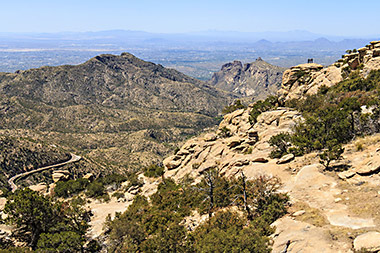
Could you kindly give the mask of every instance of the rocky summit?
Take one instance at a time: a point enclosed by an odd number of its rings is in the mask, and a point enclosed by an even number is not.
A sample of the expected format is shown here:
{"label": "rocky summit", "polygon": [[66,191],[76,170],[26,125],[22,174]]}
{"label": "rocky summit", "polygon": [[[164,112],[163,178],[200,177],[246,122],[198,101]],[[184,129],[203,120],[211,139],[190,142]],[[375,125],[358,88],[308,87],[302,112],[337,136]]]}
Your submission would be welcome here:
{"label": "rocky summit", "polygon": [[255,62],[243,64],[239,61],[235,61],[223,65],[220,71],[213,74],[212,79],[208,82],[213,86],[228,91],[232,92],[242,97],[251,97],[257,99],[263,99],[270,95],[274,95],[280,87],[283,73],[285,68],[278,67],[270,64],[264,61],[259,57]]}
{"label": "rocky summit", "polygon": [[45,67],[12,73],[0,73],[0,83],[1,93],[8,97],[18,97],[58,107],[77,105],[88,105],[95,104],[113,108],[133,107],[173,111],[188,111],[211,115],[217,115],[222,107],[227,94],[210,87],[199,81],[172,69],[168,69],[163,66],[141,60],[128,53],[124,53],[120,56],[112,55],[102,55],[95,57],[80,65],[72,66]]}
{"label": "rocky summit", "polygon": [[330,66],[324,67],[321,65],[313,63],[303,64],[292,67],[284,72],[281,88],[278,93],[283,100],[299,99],[309,95],[317,94],[319,88],[323,86],[330,87],[340,82],[345,78],[349,76],[350,73],[357,70],[362,77],[367,77],[372,70],[380,69],[380,41],[372,41],[370,44],[356,50],[348,50],[349,54],[342,55],[342,58]]}

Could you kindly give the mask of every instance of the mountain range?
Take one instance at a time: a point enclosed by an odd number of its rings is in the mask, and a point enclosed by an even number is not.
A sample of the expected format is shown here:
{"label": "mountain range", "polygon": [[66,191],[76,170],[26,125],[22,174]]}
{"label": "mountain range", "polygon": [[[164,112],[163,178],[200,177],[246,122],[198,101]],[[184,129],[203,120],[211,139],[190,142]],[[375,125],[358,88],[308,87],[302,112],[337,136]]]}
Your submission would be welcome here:
{"label": "mountain range", "polygon": [[163,66],[141,60],[127,53],[118,56],[114,55],[101,55],[93,58],[82,64],[71,66],[46,67],[0,74],[0,121],[1,134],[34,136],[41,140],[67,147],[67,150],[87,154],[89,158],[101,161],[107,166],[122,168],[129,168],[160,161],[162,156],[173,150],[177,143],[205,128],[216,126],[220,111],[237,96],[231,93],[210,86],[203,82],[185,75],[175,70],[164,68]]}

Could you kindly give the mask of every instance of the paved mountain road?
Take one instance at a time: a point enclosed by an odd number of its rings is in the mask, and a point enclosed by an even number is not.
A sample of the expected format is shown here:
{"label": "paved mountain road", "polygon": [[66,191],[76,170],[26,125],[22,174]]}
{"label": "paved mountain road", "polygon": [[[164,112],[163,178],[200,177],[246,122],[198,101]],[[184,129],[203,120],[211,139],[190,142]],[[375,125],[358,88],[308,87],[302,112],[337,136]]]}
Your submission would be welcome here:
{"label": "paved mountain road", "polygon": [[30,171],[18,174],[12,177],[7,181],[10,185],[13,193],[18,187],[15,183],[16,180],[31,174],[42,171],[58,167],[63,166],[67,164],[76,162],[80,160],[81,158],[81,157],[71,153],[71,157],[68,161],[51,165],[43,167]]}

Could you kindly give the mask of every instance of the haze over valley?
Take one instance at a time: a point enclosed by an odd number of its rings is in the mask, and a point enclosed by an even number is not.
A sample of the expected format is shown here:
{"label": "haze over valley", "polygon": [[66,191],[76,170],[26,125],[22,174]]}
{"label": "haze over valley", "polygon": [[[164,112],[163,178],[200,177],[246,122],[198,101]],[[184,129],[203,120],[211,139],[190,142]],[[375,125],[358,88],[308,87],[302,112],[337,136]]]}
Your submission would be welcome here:
{"label": "haze over valley", "polygon": [[370,36],[362,38],[331,36],[302,31],[254,33],[232,32],[220,32],[212,31],[195,33],[173,34],[167,34],[120,30],[111,30],[98,32],[44,33],[31,33],[27,34],[17,33],[0,34],[0,71],[11,72],[44,66],[55,66],[67,64],[79,64],[102,53],[118,54],[129,52],[142,59],[173,68],[193,77],[203,80],[207,80],[227,62],[239,60],[245,63],[251,62],[260,57],[271,64],[287,68],[298,64],[305,63],[308,58],[312,58],[317,62],[323,65],[329,65],[336,61],[348,49],[358,48],[362,45],[375,38]]}
{"label": "haze over valley", "polygon": [[188,1],[154,0],[134,1],[69,0],[63,1],[3,1],[0,11],[0,158],[0,252],[100,252],[253,252],[257,253],[324,252],[380,252],[380,57],[380,2],[374,0],[316,1],[196,0]]}

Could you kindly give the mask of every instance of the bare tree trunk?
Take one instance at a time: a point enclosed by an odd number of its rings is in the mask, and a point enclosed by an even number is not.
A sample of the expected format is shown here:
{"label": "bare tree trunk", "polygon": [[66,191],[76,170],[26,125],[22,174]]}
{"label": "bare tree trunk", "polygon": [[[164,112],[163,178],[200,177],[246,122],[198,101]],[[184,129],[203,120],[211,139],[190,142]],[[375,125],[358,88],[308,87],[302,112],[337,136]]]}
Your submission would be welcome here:
{"label": "bare tree trunk", "polygon": [[212,212],[214,205],[214,187],[215,189],[214,180],[216,179],[212,178],[212,177],[211,173],[207,173],[207,183],[209,187],[209,192],[210,204],[208,213],[210,219],[212,216]]}
{"label": "bare tree trunk", "polygon": [[244,207],[247,213],[247,216],[248,220],[252,220],[252,216],[251,211],[248,204],[248,200],[246,186],[246,177],[243,172],[242,170],[241,173],[242,182],[243,190],[243,195]]}

